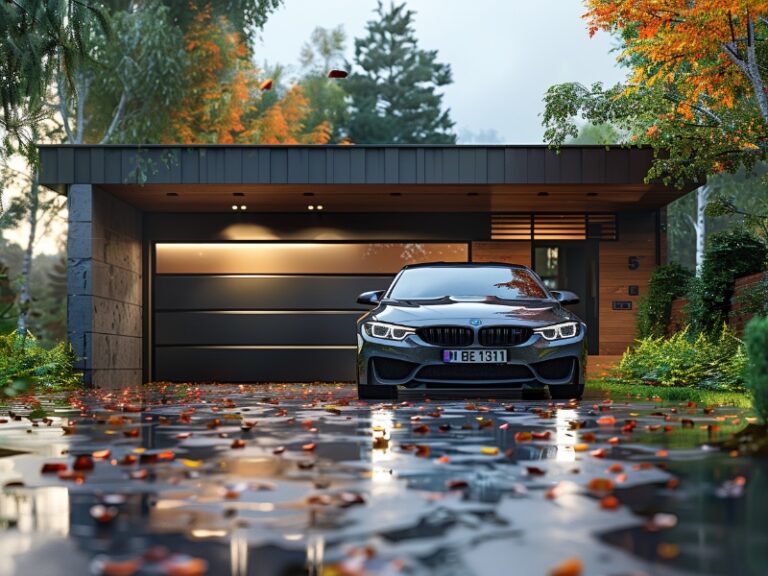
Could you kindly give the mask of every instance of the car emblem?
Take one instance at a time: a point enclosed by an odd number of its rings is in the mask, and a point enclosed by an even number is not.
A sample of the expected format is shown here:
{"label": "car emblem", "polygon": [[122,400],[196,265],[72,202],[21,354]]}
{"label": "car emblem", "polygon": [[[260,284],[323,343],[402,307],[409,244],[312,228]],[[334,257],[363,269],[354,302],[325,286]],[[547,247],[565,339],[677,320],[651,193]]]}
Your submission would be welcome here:
{"label": "car emblem", "polygon": [[483,322],[479,319],[472,319],[471,318],[470,323],[472,326],[480,326],[482,323]]}

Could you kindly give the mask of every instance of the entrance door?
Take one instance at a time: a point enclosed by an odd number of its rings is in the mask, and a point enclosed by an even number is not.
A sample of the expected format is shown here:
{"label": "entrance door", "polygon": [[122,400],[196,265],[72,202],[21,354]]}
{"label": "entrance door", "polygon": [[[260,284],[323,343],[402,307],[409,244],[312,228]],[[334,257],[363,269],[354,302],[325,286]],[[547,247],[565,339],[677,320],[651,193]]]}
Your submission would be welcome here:
{"label": "entrance door", "polygon": [[598,247],[596,241],[539,241],[534,243],[534,251],[533,258],[534,268],[549,289],[569,290],[577,294],[581,303],[568,307],[588,325],[588,350],[590,354],[598,354],[598,268]]}
{"label": "entrance door", "polygon": [[368,307],[356,304],[356,298],[361,292],[387,288],[396,272],[405,264],[429,261],[467,261],[469,247],[464,243],[234,242],[205,244],[156,244],[153,282],[153,375],[155,380],[241,382],[286,381],[353,381],[356,374],[356,321]]}

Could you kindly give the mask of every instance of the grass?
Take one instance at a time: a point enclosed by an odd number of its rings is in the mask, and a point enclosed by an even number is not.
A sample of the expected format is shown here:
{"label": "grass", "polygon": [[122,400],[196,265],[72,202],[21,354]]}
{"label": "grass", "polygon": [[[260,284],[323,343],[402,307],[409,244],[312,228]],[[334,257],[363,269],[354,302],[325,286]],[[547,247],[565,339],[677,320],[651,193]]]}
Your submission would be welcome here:
{"label": "grass", "polygon": [[694,401],[698,404],[707,405],[732,405],[736,407],[748,409],[752,407],[751,397],[748,393],[711,391],[682,387],[667,387],[638,384],[626,384],[603,380],[591,380],[587,382],[584,399],[601,399],[609,397],[615,400],[628,397],[635,399],[647,399],[658,397],[665,401],[678,402]]}

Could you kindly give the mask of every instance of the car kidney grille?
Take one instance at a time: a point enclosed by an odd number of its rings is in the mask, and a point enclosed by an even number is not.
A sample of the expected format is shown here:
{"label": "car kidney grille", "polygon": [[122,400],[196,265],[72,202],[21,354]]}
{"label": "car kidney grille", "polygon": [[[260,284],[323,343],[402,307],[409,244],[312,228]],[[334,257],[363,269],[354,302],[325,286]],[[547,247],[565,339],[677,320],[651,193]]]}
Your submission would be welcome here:
{"label": "car kidney grille", "polygon": [[418,336],[429,344],[448,347],[454,346],[459,347],[470,346],[473,342],[473,332],[471,328],[452,326],[440,326],[438,327],[428,327],[417,330]]}
{"label": "car kidney grille", "polygon": [[532,334],[532,330],[528,328],[520,327],[500,326],[502,327],[490,327],[482,328],[479,333],[479,341],[482,346],[490,347],[499,346],[512,346],[520,344],[528,340]]}

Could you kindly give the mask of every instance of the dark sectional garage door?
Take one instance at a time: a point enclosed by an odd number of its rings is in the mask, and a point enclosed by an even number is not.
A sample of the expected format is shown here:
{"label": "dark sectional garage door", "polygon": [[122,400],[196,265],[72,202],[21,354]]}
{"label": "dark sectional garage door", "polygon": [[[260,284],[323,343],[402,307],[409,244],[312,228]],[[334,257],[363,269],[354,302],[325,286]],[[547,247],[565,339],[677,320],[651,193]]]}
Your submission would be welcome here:
{"label": "dark sectional garage door", "polygon": [[157,245],[153,306],[154,380],[178,381],[258,382],[267,381],[351,381],[355,379],[356,320],[367,308],[356,304],[357,295],[364,291],[387,288],[402,263],[439,259],[466,260],[466,244],[303,244],[251,244]]}

